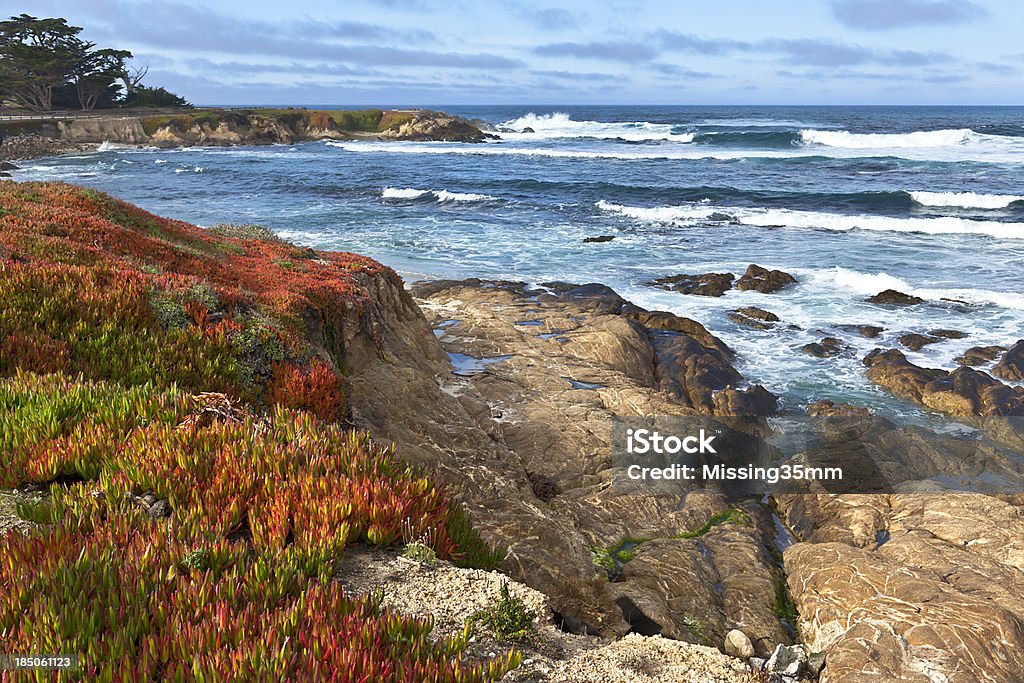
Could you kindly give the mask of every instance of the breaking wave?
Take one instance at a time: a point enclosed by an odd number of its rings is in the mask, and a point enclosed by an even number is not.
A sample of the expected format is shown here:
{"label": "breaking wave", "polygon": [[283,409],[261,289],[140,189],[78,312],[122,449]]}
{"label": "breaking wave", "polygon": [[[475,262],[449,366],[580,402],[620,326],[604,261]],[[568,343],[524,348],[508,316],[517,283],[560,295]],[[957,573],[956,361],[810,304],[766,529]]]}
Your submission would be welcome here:
{"label": "breaking wave", "polygon": [[1024,196],[991,194],[980,194],[972,192],[932,192],[918,191],[909,193],[914,201],[921,205],[935,207],[951,207],[989,209],[999,209],[1006,208],[1014,202],[1024,201]]}
{"label": "breaking wave", "polygon": [[[501,129],[511,131],[501,133],[503,138],[518,139],[588,138],[625,140],[634,142],[664,140],[686,143],[693,141],[694,135],[688,132],[677,132],[675,125],[644,122],[614,122],[580,121],[572,120],[568,114],[555,112],[550,114],[540,114],[530,113],[502,124]],[[522,131],[528,128],[532,129],[532,133]]]}
{"label": "breaking wave", "polygon": [[840,231],[862,230],[942,235],[957,234],[982,235],[1003,239],[1024,239],[1024,223],[971,220],[952,216],[934,217],[910,217],[906,218],[883,216],[834,214],[822,212],[781,209],[718,207],[700,203],[661,207],[633,207],[614,204],[602,200],[596,203],[599,209],[616,213],[645,222],[689,225],[697,221],[706,220],[760,227],[807,228]]}
{"label": "breaking wave", "polygon": [[473,202],[494,201],[495,197],[488,195],[472,193],[460,193],[443,190],[428,190],[412,188],[400,188],[386,187],[381,193],[381,198],[387,200],[412,200],[431,195],[438,203],[461,202]]}

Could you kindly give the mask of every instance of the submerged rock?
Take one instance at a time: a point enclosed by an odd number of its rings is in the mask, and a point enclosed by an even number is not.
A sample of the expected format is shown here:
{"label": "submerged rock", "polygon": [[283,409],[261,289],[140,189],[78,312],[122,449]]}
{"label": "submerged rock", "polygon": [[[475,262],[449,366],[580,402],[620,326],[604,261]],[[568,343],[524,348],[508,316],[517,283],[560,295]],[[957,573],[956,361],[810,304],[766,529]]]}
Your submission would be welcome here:
{"label": "submerged rock", "polygon": [[757,307],[745,307],[734,310],[729,314],[729,318],[735,322],[756,329],[766,330],[774,327],[774,323],[779,322],[780,318],[773,313]]}
{"label": "submerged rock", "polygon": [[872,413],[866,408],[842,403],[838,403],[828,400],[820,400],[807,405],[807,414],[812,417],[869,417]]}
{"label": "submerged rock", "polygon": [[956,340],[965,338],[969,335],[963,331],[948,329],[936,329],[928,332],[929,335],[946,339],[951,339]]}
{"label": "submerged rock", "polygon": [[615,239],[615,236],[611,235],[601,235],[599,236],[587,237],[583,239],[583,243],[600,243],[609,242]]}
{"label": "submerged rock", "polygon": [[660,278],[653,281],[649,284],[660,288],[685,294],[719,297],[732,288],[735,277],[732,273],[707,273],[694,275],[682,274]]}
{"label": "submerged rock", "polygon": [[855,333],[867,338],[877,338],[881,333],[885,331],[885,328],[879,326],[863,324],[845,324],[843,325],[837,325],[838,329]]}
{"label": "submerged rock", "polygon": [[793,276],[781,270],[770,270],[754,264],[750,264],[744,274],[736,282],[736,288],[740,290],[752,290],[764,293],[773,293],[798,282]]}
{"label": "submerged rock", "polygon": [[828,358],[838,356],[846,350],[845,346],[838,338],[832,337],[825,337],[820,342],[807,344],[800,348],[806,354],[821,358]]}
{"label": "submerged rock", "polygon": [[956,358],[955,362],[961,365],[972,366],[972,367],[982,365],[992,361],[1001,353],[1006,351],[1006,347],[993,345],[994,346],[974,346],[965,351],[963,355]]}
{"label": "submerged rock", "polygon": [[918,351],[926,345],[933,344],[942,341],[939,337],[924,335],[916,333],[909,333],[900,336],[898,339],[899,343],[913,351]]}
{"label": "submerged rock", "polygon": [[923,303],[924,299],[916,296],[910,295],[892,289],[888,289],[868,298],[867,301],[871,303],[890,305],[910,305]]}

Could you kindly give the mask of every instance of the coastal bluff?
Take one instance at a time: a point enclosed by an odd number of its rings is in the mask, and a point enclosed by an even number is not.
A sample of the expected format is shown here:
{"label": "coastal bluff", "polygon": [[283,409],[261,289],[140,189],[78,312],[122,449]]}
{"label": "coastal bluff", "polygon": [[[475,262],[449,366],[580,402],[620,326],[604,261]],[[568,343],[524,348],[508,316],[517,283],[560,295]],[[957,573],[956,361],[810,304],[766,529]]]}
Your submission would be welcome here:
{"label": "coastal bluff", "polygon": [[103,143],[168,147],[286,144],[320,140],[360,140],[483,142],[489,136],[471,121],[445,113],[421,109],[399,110],[316,110],[289,108],[285,109],[201,109],[142,115],[129,112],[110,112],[87,117],[78,116],[0,121],[0,158],[15,159],[58,153],[63,146],[69,151]]}

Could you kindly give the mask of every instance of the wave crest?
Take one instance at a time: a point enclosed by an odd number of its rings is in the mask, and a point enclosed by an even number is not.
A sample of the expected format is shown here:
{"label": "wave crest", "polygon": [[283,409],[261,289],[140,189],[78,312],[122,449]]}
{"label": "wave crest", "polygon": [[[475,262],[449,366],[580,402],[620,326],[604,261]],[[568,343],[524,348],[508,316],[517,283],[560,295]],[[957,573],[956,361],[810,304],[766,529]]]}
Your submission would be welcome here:
{"label": "wave crest", "polygon": [[981,194],[970,192],[935,192],[917,191],[908,193],[916,203],[926,206],[937,207],[950,207],[988,209],[999,209],[1006,208],[1014,202],[1024,201],[1024,196],[1011,195]]}
{"label": "wave crest", "polygon": [[[662,124],[647,122],[618,122],[574,121],[568,114],[560,112],[539,115],[532,112],[518,118],[505,122],[501,127],[512,132],[501,132],[502,138],[519,139],[592,138],[601,139],[618,139],[635,142],[664,140],[685,143],[693,142],[694,134],[686,132],[675,132],[676,126],[669,124]],[[533,129],[534,133],[522,133],[525,128]]]}
{"label": "wave crest", "polygon": [[665,207],[631,207],[601,201],[596,204],[601,209],[646,222],[674,224],[684,226],[700,220],[711,219],[722,222],[730,222],[756,227],[803,228],[839,231],[864,230],[890,232],[920,233],[938,235],[963,234],[988,236],[1000,239],[1024,239],[1024,223],[1015,223],[965,219],[951,216],[930,218],[914,217],[905,218],[870,215],[850,215],[798,210],[710,206],[706,204],[689,204]]}
{"label": "wave crest", "polygon": [[450,192],[446,190],[430,190],[411,188],[400,188],[386,187],[381,193],[381,198],[387,200],[411,200],[430,195],[434,197],[438,203],[461,202],[473,202],[494,201],[495,197],[483,194]]}

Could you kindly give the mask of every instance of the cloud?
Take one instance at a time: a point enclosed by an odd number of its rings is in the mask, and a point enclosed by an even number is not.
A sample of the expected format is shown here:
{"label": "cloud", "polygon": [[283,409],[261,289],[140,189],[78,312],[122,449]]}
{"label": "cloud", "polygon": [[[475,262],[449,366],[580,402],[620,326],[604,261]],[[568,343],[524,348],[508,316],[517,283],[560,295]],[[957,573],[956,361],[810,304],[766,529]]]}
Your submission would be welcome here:
{"label": "cloud", "polygon": [[659,53],[648,44],[622,41],[620,42],[597,42],[581,43],[567,42],[542,45],[534,48],[533,52],[538,55],[549,57],[567,57],[621,62],[630,64],[649,61],[655,58]]}
{"label": "cloud", "polygon": [[848,28],[871,31],[940,25],[958,25],[987,17],[989,13],[984,7],[967,0],[832,0],[831,5],[833,15],[839,23]]}
{"label": "cloud", "polygon": [[[1007,64],[991,62],[978,62],[974,65],[980,70],[1001,75],[1014,75],[1020,72],[1016,66]],[[1024,58],[1023,54],[1020,58]]]}
{"label": "cloud", "polygon": [[656,72],[670,76],[697,79],[703,79],[714,78],[714,74],[688,69],[675,64],[661,62],[650,65],[650,69]]}
{"label": "cloud", "polygon": [[369,75],[379,72],[371,69],[355,69],[343,64],[335,63],[331,64],[319,63],[314,64],[293,62],[281,63],[251,63],[236,61],[223,62],[200,58],[191,58],[184,61],[187,67],[194,71],[226,75],[230,78],[241,75],[266,74],[302,74],[344,76],[355,75]]}
{"label": "cloud", "polygon": [[693,35],[664,30],[655,32],[653,38],[664,48],[671,51],[707,55],[721,55],[739,51],[741,52],[750,51],[755,48],[752,43],[728,39],[704,38]]}
{"label": "cloud", "polygon": [[170,50],[221,54],[283,57],[295,60],[313,60],[375,66],[442,67],[459,69],[502,70],[521,68],[525,65],[519,60],[496,54],[447,52],[391,46],[386,43],[415,44],[434,41],[433,34],[427,31],[404,31],[362,22],[331,22],[306,19],[288,22],[275,22],[231,16],[200,7],[183,3],[147,1],[133,3],[115,0],[105,0],[104,5],[112,8],[96,18],[104,22],[91,32],[92,36]]}
{"label": "cloud", "polygon": [[515,12],[536,27],[545,30],[563,30],[577,28],[581,22],[580,18],[566,9],[554,7],[539,9],[533,9],[521,7]]}
{"label": "cloud", "polygon": [[611,81],[620,80],[623,76],[599,72],[578,72],[559,70],[532,70],[529,74],[545,78],[579,81],[583,80],[594,81]]}
{"label": "cloud", "polygon": [[924,77],[921,80],[928,83],[939,84],[957,83],[972,80],[968,76],[961,74],[935,74]]}

